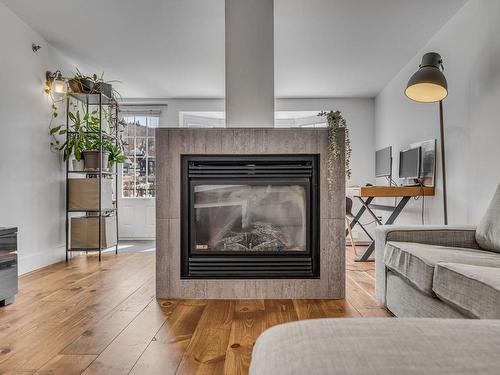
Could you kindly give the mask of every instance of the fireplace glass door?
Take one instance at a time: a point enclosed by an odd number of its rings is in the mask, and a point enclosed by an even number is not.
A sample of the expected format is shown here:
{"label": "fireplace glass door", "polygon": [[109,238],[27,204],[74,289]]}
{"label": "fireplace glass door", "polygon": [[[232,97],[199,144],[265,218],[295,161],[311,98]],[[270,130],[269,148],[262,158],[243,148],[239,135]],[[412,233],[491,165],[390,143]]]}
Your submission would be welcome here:
{"label": "fireplace glass door", "polygon": [[251,183],[196,184],[193,188],[193,230],[194,250],[199,253],[222,252],[281,252],[285,251],[302,252],[307,251],[307,229],[308,215],[307,201],[308,197],[307,184],[299,181],[288,183],[256,180]]}
{"label": "fireplace glass door", "polygon": [[182,155],[181,163],[181,278],[319,278],[320,261],[319,251],[319,155]]}

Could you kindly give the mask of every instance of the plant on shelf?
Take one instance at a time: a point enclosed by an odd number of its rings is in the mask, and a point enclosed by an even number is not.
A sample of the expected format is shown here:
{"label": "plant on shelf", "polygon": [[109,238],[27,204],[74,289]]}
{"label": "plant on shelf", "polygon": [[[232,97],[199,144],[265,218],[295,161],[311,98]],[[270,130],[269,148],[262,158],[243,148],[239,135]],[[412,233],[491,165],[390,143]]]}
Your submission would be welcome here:
{"label": "plant on shelf", "polygon": [[99,120],[96,122],[91,121],[87,123],[85,142],[85,148],[82,154],[83,154],[85,166],[85,170],[97,170],[101,168],[101,161],[102,163],[102,169],[108,169],[108,162],[110,153],[108,149],[111,144],[110,140],[111,136],[106,132],[99,129]]}
{"label": "plant on shelf", "polygon": [[[51,128],[49,133],[53,138],[51,145],[54,151],[62,151],[64,160],[69,160],[72,154],[76,161],[84,160],[84,170],[95,170],[99,169],[101,159],[105,169],[115,164],[124,162],[126,158],[123,154],[123,144],[119,135],[117,144],[115,144],[112,136],[105,131],[99,131],[100,118],[96,109],[90,113],[82,113],[79,109],[74,112],[68,112],[69,126],[63,125],[59,125]],[[61,143],[56,136],[63,136],[67,134],[67,141]]]}
{"label": "plant on shelf", "polygon": [[[53,138],[50,146],[55,150],[62,151],[65,162],[73,155],[77,161],[81,161],[84,152],[88,146],[88,139],[87,128],[90,126],[98,126],[99,122],[99,118],[97,115],[97,110],[90,113],[81,114],[80,109],[75,112],[68,112],[68,118],[70,121],[69,127],[63,124],[50,128],[49,133]],[[56,135],[62,136],[67,134],[67,140],[62,144],[59,139],[56,138]]]}
{"label": "plant on shelf", "polygon": [[327,112],[323,111],[318,114],[318,116],[326,116],[328,127],[328,169],[329,173],[328,182],[330,187],[333,182],[330,176],[332,176],[335,162],[337,162],[341,154],[342,147],[339,143],[338,136],[340,129],[343,129],[345,134],[345,169],[346,177],[349,179],[351,175],[350,160],[352,151],[348,128],[347,127],[346,121],[342,116],[340,111],[331,111]]}
{"label": "plant on shelf", "polygon": [[[45,93],[49,96],[52,114],[49,126],[50,144],[52,150],[62,152],[65,162],[74,156],[74,170],[98,170],[102,161],[102,170],[107,169],[115,164],[124,162],[126,158],[123,153],[124,145],[123,136],[124,126],[116,117],[118,104],[117,99],[121,95],[112,88],[111,82],[119,81],[105,81],[102,75],[93,74],[89,76],[83,74],[77,67],[72,78],[64,78],[59,70],[55,73],[46,72]],[[70,94],[94,94],[101,93],[112,100],[98,110],[87,113],[89,104],[85,105],[85,100],[80,97],[57,96],[52,93],[54,78],[63,83],[67,81],[71,90]],[[68,120],[66,124],[54,125],[54,120],[59,117],[58,104],[68,99]],[[82,160],[84,165],[79,165]],[[66,136],[64,142],[62,136]]]}
{"label": "plant on shelf", "polygon": [[123,154],[123,150],[121,146],[108,142],[106,146],[106,148],[109,153],[108,163],[111,169],[112,165],[119,164],[124,162],[129,159]]}
{"label": "plant on shelf", "polygon": [[88,75],[83,74],[77,67],[76,71],[73,75],[73,77],[68,79],[68,83],[71,90],[74,93],[94,94],[101,93],[110,98],[116,99],[120,98],[120,94],[112,87],[112,83],[119,82],[115,80],[111,81],[104,81],[104,73]]}

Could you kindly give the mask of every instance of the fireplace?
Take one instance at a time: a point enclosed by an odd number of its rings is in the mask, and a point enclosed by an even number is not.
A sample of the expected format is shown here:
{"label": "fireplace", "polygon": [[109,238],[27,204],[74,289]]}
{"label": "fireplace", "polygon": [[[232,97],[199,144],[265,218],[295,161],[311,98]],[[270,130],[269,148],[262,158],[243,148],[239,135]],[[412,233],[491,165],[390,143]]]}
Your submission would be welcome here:
{"label": "fireplace", "polygon": [[186,279],[319,278],[320,261],[319,256],[319,164],[318,155],[181,155],[181,278]]}

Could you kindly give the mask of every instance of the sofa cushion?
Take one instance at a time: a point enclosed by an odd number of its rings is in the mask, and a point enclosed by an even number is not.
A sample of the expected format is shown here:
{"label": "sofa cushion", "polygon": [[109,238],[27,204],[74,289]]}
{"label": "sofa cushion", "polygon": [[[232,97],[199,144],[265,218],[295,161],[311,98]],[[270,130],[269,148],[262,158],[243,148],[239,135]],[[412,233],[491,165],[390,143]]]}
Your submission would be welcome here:
{"label": "sofa cushion", "polygon": [[483,250],[438,246],[407,242],[391,242],[387,242],[384,254],[384,262],[388,268],[392,270],[404,278],[418,289],[423,292],[429,295],[434,295],[432,288],[435,265],[440,262],[453,263],[458,263],[483,266],[500,267],[500,254]]}
{"label": "sofa cushion", "polygon": [[399,318],[440,318],[455,319],[459,318],[463,319],[471,316],[464,314],[453,306],[433,296],[423,293],[397,274],[389,270],[387,272],[387,283],[386,306],[392,314]]}
{"label": "sofa cushion", "polygon": [[500,319],[500,268],[450,263],[437,263],[434,274],[433,290],[439,298],[455,307],[459,310],[471,317],[485,319]]}
{"label": "sofa cushion", "polygon": [[500,252],[500,184],[499,184],[492,200],[476,231],[476,240],[481,248],[497,252]]}
{"label": "sofa cushion", "polygon": [[306,375],[334,374],[338,375],[353,374],[359,375],[378,374],[390,375],[413,374],[439,375],[448,374],[499,374],[500,363],[500,320],[442,319],[409,319],[375,318],[355,319],[314,319],[279,325],[269,329],[260,336],[254,346],[250,368],[250,375]]}

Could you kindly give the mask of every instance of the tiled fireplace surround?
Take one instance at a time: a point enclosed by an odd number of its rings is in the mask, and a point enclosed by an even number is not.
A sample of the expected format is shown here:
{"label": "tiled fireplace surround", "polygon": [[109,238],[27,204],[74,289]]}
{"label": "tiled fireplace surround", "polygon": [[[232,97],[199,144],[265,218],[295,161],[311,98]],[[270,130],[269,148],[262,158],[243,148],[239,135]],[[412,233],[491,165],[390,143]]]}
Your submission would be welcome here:
{"label": "tiled fireplace surround", "polygon": [[[261,128],[209,129],[159,128],[156,133],[157,183],[156,214],[157,241],[156,256],[156,293],[158,298],[343,298],[345,294],[345,181],[344,159],[338,160],[330,171],[327,166],[328,140],[328,129],[305,129],[295,128],[279,129]],[[181,180],[181,155],[254,155],[271,154],[276,155],[319,154],[320,162],[320,279],[197,279],[181,280],[180,273]],[[338,140],[343,145],[343,133]],[[331,182],[327,181],[330,172]]]}

